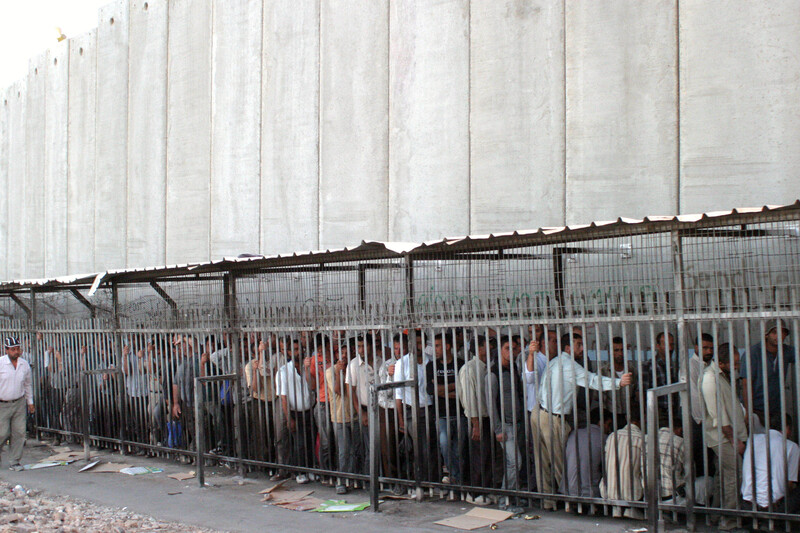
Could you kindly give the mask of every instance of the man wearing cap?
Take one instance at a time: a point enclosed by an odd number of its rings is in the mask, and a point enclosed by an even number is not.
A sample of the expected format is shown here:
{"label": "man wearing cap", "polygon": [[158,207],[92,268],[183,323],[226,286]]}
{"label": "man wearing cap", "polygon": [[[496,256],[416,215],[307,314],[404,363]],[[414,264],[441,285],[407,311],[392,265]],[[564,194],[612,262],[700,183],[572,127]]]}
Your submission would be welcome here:
{"label": "man wearing cap", "polygon": [[28,406],[27,410],[32,414],[35,410],[33,399],[32,380],[31,368],[27,361],[21,358],[21,348],[19,340],[14,337],[7,337],[4,342],[6,355],[0,357],[0,449],[10,435],[10,469],[16,471],[23,470],[20,465],[25,437],[26,421],[26,412],[25,407],[26,401]]}
{"label": "man wearing cap", "polygon": [[[757,415],[762,425],[766,424],[765,413],[767,407],[771,413],[779,412],[781,408],[781,394],[785,389],[791,377],[787,370],[788,365],[795,362],[795,352],[792,346],[783,344],[784,339],[790,334],[789,330],[782,321],[768,323],[764,342],[755,344],[741,359],[741,369],[738,374],[742,379],[742,404],[748,408],[748,395],[752,400],[753,413]],[[764,385],[765,378],[767,383],[767,389],[765,394]],[[782,370],[784,383],[780,379]]]}

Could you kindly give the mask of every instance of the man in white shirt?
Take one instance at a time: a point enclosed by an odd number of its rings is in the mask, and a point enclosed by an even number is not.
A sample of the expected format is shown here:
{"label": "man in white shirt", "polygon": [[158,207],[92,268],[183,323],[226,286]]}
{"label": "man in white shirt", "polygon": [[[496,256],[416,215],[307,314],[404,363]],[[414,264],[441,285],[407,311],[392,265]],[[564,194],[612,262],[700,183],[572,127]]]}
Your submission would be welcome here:
{"label": "man in white shirt", "polygon": [[[630,373],[623,374],[620,378],[602,377],[585,369],[583,365],[583,346],[582,337],[575,333],[566,333],[561,339],[562,353],[547,364],[538,395],[539,407],[534,409],[531,415],[532,437],[534,441],[534,457],[538,490],[544,493],[556,493],[563,477],[564,461],[563,451],[568,434],[571,430],[567,417],[571,414],[575,389],[579,387],[608,391],[618,387],[631,385],[632,377]],[[555,501],[545,500],[543,505],[544,509],[555,509]]]}
{"label": "man in white shirt", "polygon": [[28,412],[33,414],[35,410],[33,399],[32,380],[31,368],[28,362],[21,358],[21,348],[19,340],[15,337],[9,335],[4,342],[6,355],[0,357],[0,450],[10,435],[10,469],[17,471],[22,470],[20,463],[25,439],[26,419],[26,402]]}
{"label": "man in white shirt", "polygon": [[[398,429],[405,437],[418,442],[421,455],[420,474],[425,479],[431,481],[439,481],[436,471],[438,464],[437,456],[438,448],[436,441],[436,419],[433,410],[433,398],[427,393],[426,364],[432,360],[424,345],[421,332],[417,330],[415,349],[402,357],[395,367],[394,380],[397,384],[412,379],[413,365],[416,364],[416,378],[418,389],[416,419],[417,423],[414,427],[414,389],[410,386],[398,387],[395,392],[396,411],[398,419]],[[406,461],[411,465],[413,460],[410,443],[408,440],[404,449],[407,453]],[[414,475],[413,471],[407,474]]]}
{"label": "man in white shirt", "polygon": [[[314,428],[313,409],[315,401],[312,391],[306,378],[302,363],[302,357],[297,339],[291,342],[292,350],[288,355],[291,359],[279,369],[276,375],[275,391],[281,402],[281,407],[288,436],[294,461],[299,466],[312,467],[314,463]],[[309,477],[304,474],[300,474],[295,477],[298,483],[303,484],[309,482]]]}
{"label": "man in white shirt", "polygon": [[[800,490],[797,486],[798,475],[800,468],[800,446],[788,439],[792,432],[792,418],[786,415],[785,434],[779,412],[771,415],[768,433],[752,435],[747,443],[743,460],[741,494],[744,500],[752,503],[755,495],[756,504],[762,510],[767,511],[771,502],[773,512],[784,512],[796,515],[800,509]],[[755,470],[755,485],[753,481],[753,470]],[[770,497],[770,481],[771,483],[771,500]],[[753,469],[753,459],[756,465]]]}

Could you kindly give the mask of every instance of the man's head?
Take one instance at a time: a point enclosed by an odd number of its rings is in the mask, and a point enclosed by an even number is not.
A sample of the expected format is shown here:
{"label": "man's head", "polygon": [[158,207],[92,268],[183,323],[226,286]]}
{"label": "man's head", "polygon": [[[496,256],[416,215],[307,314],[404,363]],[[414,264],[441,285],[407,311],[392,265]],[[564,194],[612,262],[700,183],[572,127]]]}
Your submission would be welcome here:
{"label": "man's head", "polygon": [[510,365],[510,361],[512,357],[513,345],[513,341],[508,337],[504,337],[501,343],[501,349],[500,353],[501,357],[500,361],[502,366],[507,367]]}
{"label": "man's head", "polygon": [[572,355],[574,360],[582,360],[583,354],[583,341],[581,335],[573,333],[567,333],[562,336],[561,341],[561,345],[562,351]]}
{"label": "man's head", "polygon": [[434,344],[434,350],[436,359],[441,360],[450,360],[452,357],[452,343],[449,335],[443,333],[435,335]]}
{"label": "man's head", "polygon": [[673,335],[668,333],[666,334],[662,331],[656,335],[656,354],[658,358],[664,359],[668,355],[673,353],[675,348],[675,344]]}
{"label": "man's head", "polygon": [[718,349],[718,365],[723,372],[730,373],[732,366],[738,371],[740,357],[738,349],[729,343],[722,343]]}
{"label": "man's head", "polygon": [[22,351],[21,348],[21,344],[18,338],[13,336],[7,336],[4,343],[5,352],[9,357],[12,361],[16,361],[20,356]]}
{"label": "man's head", "polygon": [[613,359],[616,364],[623,364],[625,359],[625,355],[624,342],[622,337],[614,337],[612,340],[612,345]]}
{"label": "man's head", "polygon": [[771,325],[771,327],[766,331],[765,339],[768,351],[773,353],[777,352],[778,345],[783,343],[783,341],[790,333],[789,329],[784,326],[782,322],[779,319],[778,322]]}
{"label": "man's head", "polygon": [[187,339],[183,335],[179,334],[174,334],[172,340],[173,351],[181,357],[186,355],[186,347]]}
{"label": "man's head", "polygon": [[393,352],[395,357],[399,359],[404,353],[408,351],[408,339],[407,335],[403,333],[395,335],[393,342]]}
{"label": "man's head", "polygon": [[782,418],[780,412],[770,413],[769,422],[769,428],[768,429],[780,432],[784,432],[784,421],[787,438],[791,438],[792,431],[793,425],[792,427],[793,420],[791,415],[787,414]]}
{"label": "man's head", "polygon": [[544,332],[544,327],[540,323],[535,325],[529,325],[527,328],[528,338],[532,340],[537,340],[541,342]]}
{"label": "man's head", "polygon": [[694,348],[696,353],[701,356],[702,360],[707,364],[713,359],[714,345],[714,339],[709,333],[703,333],[699,339],[695,339],[695,344]]}
{"label": "man's head", "polygon": [[556,331],[552,329],[547,329],[547,341],[546,346],[542,345],[540,349],[547,357],[551,359],[559,354],[558,349],[558,335]]}

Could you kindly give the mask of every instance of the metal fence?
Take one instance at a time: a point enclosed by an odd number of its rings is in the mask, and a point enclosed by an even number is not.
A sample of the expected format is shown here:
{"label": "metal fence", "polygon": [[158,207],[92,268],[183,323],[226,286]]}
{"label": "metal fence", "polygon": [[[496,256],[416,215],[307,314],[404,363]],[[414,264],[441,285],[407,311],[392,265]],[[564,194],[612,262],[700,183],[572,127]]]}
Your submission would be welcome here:
{"label": "metal fence", "polygon": [[791,342],[800,332],[800,204],[695,217],[672,217],[448,240],[413,247],[370,242],[349,250],[217,262],[0,285],[0,331],[21,335],[35,371],[36,430],[65,439],[87,436],[94,444],[140,453],[169,454],[191,461],[199,441],[204,459],[226,461],[242,470],[265,469],[275,476],[333,483],[344,490],[367,483],[371,456],[382,488],[515,506],[539,505],[641,518],[683,520],[760,521],[779,528],[797,519],[797,428],[799,370]]}

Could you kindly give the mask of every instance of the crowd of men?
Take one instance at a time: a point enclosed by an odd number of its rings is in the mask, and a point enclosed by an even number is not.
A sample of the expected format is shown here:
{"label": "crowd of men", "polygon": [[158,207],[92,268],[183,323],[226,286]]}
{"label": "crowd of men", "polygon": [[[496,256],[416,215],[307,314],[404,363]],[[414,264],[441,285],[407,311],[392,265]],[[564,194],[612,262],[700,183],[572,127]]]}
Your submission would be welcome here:
{"label": "crowd of men", "polygon": [[[34,366],[39,425],[67,435],[81,433],[80,381],[88,387],[91,434],[150,444],[157,448],[195,449],[195,411],[201,412],[205,445],[222,458],[239,455],[276,465],[274,479],[283,479],[295,471],[298,484],[316,480],[318,474],[343,494],[359,483],[343,474],[369,473],[371,387],[390,384],[376,393],[381,475],[392,480],[420,480],[437,482],[481,505],[497,500],[479,488],[527,491],[544,494],[544,509],[557,509],[557,495],[635,502],[644,500],[646,427],[643,423],[646,390],[683,381],[689,382],[688,400],[681,402],[675,393],[658,398],[659,497],[678,504],[687,497],[687,465],[695,471],[694,498],[701,504],[730,509],[742,507],[793,513],[800,510],[800,492],[796,487],[800,457],[790,413],[793,403],[786,389],[797,391],[794,372],[795,354],[784,323],[774,321],[761,328],[760,341],[744,350],[704,332],[694,339],[692,354],[682,365],[674,334],[665,329],[653,335],[647,349],[638,349],[621,337],[610,337],[606,357],[585,357],[584,341],[600,338],[585,325],[567,329],[535,325],[518,331],[453,329],[430,331],[298,332],[289,336],[248,331],[233,337],[227,334],[199,338],[189,335],[127,335],[120,342],[109,336],[37,335],[38,354],[22,353]],[[641,507],[618,506],[613,514],[641,518]],[[195,389],[195,377],[222,376],[215,381]],[[719,529],[735,528],[735,518],[722,517]]]}

